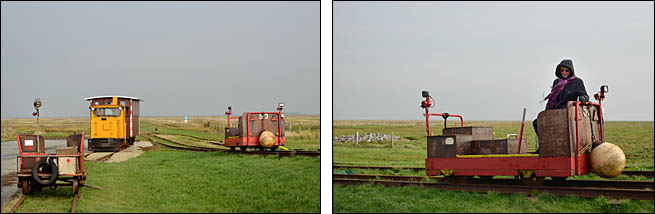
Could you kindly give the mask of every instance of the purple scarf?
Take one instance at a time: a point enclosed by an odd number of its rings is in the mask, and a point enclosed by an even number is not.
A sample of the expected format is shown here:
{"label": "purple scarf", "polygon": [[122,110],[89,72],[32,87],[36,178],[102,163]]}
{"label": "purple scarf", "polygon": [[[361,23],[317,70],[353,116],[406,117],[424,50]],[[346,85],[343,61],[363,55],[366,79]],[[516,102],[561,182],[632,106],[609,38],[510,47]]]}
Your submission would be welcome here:
{"label": "purple scarf", "polygon": [[548,99],[548,102],[546,106],[546,109],[551,109],[556,107],[557,103],[556,101],[559,93],[563,90],[564,86],[571,80],[576,79],[575,74],[570,77],[565,79],[563,78],[559,78],[560,81],[554,86],[552,87],[551,92],[544,100]]}

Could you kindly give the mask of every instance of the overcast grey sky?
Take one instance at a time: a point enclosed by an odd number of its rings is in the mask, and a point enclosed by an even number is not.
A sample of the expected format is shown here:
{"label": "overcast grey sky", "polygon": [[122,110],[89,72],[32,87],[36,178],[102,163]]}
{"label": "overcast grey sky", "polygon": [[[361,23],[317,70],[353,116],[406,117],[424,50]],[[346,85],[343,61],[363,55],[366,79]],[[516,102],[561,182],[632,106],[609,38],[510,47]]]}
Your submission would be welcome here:
{"label": "overcast grey sky", "polygon": [[1,109],[2,117],[31,117],[32,103],[36,96],[43,100],[42,117],[88,116],[88,101],[83,101],[85,97],[105,95],[120,95],[137,97],[146,100],[141,106],[142,116],[173,115],[223,115],[228,105],[232,105],[235,112],[252,111],[274,111],[278,102],[286,102],[285,112],[296,112],[304,114],[320,114],[320,2],[309,2],[2,2],[1,77]]}
{"label": "overcast grey sky", "polygon": [[597,92],[603,83],[610,87],[604,103],[606,120],[653,120],[654,27],[653,2],[333,2],[333,83],[333,116],[335,120],[352,119],[398,119],[421,120],[423,111],[420,107],[421,90],[428,90],[436,100],[436,106],[431,112],[462,114],[465,120],[521,120],[522,108],[527,108],[526,121],[532,121],[546,105],[538,103],[549,93],[555,74],[555,67],[563,58],[573,59],[576,76],[582,79],[590,96]]}

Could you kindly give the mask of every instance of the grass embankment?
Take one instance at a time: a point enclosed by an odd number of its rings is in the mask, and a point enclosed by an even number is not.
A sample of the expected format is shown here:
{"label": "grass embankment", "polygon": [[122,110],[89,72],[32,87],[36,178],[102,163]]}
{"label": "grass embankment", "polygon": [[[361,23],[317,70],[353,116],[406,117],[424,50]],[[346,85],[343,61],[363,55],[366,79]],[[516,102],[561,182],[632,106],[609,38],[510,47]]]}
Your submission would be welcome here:
{"label": "grass embankment", "polygon": [[[39,118],[39,130],[46,139],[56,140],[54,139],[64,139],[75,132],[79,133],[83,132],[90,133],[89,118],[78,117],[76,118]],[[34,134],[36,130],[36,118],[2,118],[1,121],[2,129],[1,142],[10,141],[15,141],[17,134],[25,133],[28,134]]]}
{"label": "grass embankment", "polygon": [[[606,198],[555,197],[549,194],[538,194],[539,199],[535,201],[527,200],[527,196],[522,194],[509,195],[493,193],[488,194],[432,190],[418,187],[409,187],[351,186],[333,185],[333,212],[340,212],[653,212],[653,201],[641,201],[625,200],[615,204]],[[333,136],[354,135],[358,130],[360,134],[367,133],[376,133],[393,134],[402,137],[391,146],[391,142],[363,142],[333,143],[333,163],[354,165],[424,167],[427,156],[425,125],[424,121],[334,121]],[[653,170],[653,122],[618,122],[608,121],[605,125],[605,140],[621,147],[626,155],[626,170]],[[493,127],[495,139],[505,138],[507,134],[514,133],[518,134],[520,130],[520,122],[512,121],[470,121],[465,124],[480,127]],[[355,174],[425,175],[425,171],[399,170],[364,170],[354,169]],[[535,151],[535,135],[531,124],[525,123],[523,137],[528,140],[528,152]],[[434,121],[430,126],[433,135],[439,135],[443,126],[443,121]],[[620,176],[611,180],[653,180],[652,178]],[[593,174],[568,179],[591,179],[606,180]],[[459,126],[459,122],[448,122],[449,127]],[[345,169],[334,169],[334,173],[345,171]]]}

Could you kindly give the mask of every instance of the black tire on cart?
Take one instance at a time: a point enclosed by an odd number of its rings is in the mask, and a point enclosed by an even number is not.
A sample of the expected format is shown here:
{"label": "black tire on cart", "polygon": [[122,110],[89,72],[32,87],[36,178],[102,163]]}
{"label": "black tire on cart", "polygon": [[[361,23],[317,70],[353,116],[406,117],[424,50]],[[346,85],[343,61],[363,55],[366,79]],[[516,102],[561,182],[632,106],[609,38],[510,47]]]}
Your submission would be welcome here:
{"label": "black tire on cart", "polygon": [[230,149],[230,151],[235,151],[236,147],[234,146],[229,147]]}
{"label": "black tire on cart", "polygon": [[278,147],[279,146],[272,146],[270,149],[270,151],[276,151]]}
{"label": "black tire on cart", "polygon": [[[51,184],[55,183],[58,177],[58,168],[53,159],[51,158],[50,158],[47,164],[46,163],[46,159],[42,159],[40,160],[35,164],[34,165],[32,169],[32,176],[33,180],[37,182],[39,184],[45,186],[51,185]],[[52,173],[49,180],[45,181],[44,181],[38,176],[39,170],[43,165],[46,165],[51,169],[51,173]]]}
{"label": "black tire on cart", "polygon": [[262,146],[258,146],[258,150],[260,151],[264,151],[266,149]]}
{"label": "black tire on cart", "polygon": [[246,146],[240,146],[240,150],[244,152],[248,149],[247,148]]}

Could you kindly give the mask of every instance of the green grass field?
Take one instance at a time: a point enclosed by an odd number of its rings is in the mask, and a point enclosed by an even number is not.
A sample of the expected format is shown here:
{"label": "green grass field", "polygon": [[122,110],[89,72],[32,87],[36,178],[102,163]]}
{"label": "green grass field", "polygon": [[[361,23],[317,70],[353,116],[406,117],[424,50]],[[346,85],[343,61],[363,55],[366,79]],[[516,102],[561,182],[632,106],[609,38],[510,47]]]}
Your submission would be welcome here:
{"label": "green grass field", "polygon": [[[349,186],[334,184],[333,189],[333,213],[365,212],[534,212],[653,212],[653,201],[622,200],[618,201],[605,198],[558,197],[547,194],[538,194],[538,199],[522,194],[509,195],[494,193],[483,194],[463,192],[443,191],[413,187]],[[354,135],[358,130],[360,134],[367,133],[376,133],[393,134],[402,138],[391,146],[391,142],[361,142],[333,143],[333,163],[355,165],[414,167],[424,167],[426,155],[426,134],[424,121],[333,121],[333,136]],[[653,170],[653,122],[622,122],[608,121],[605,125],[605,140],[622,148],[626,156],[626,170]],[[480,127],[493,127],[495,139],[502,138],[511,133],[520,134],[520,121],[470,121],[465,124]],[[425,171],[397,170],[355,170],[355,174],[421,175],[425,176]],[[528,140],[528,151],[535,151],[535,135],[531,124],[525,124],[523,136]],[[443,121],[433,121],[430,126],[433,135],[440,135]],[[631,177],[620,175],[613,180],[654,180],[642,177]],[[591,174],[569,179],[605,179]],[[459,122],[449,122],[448,127],[459,126]],[[334,169],[332,173],[343,173],[345,169]]]}
{"label": "green grass field", "polygon": [[[219,152],[197,152],[176,150],[157,145],[154,148],[135,158],[126,161],[114,163],[97,162],[89,173],[85,183],[104,188],[104,190],[81,188],[77,212],[142,212],[146,213],[159,212],[172,212],[189,213],[193,212],[228,213],[256,212],[273,213],[282,212],[305,213],[320,213],[320,158],[301,157],[285,158],[274,156],[264,156],[242,155]],[[29,196],[17,212],[71,212],[72,196],[72,187],[62,186],[54,190],[46,188]],[[145,141],[148,135],[155,132],[185,134],[209,139],[222,140],[223,133],[199,124],[167,124],[168,118],[152,118],[141,119],[141,135],[136,138]],[[318,128],[306,129],[286,138],[287,149],[319,149],[320,124],[318,116],[302,116],[301,120],[306,120],[308,124],[312,123]],[[18,197],[2,206],[2,212],[8,212],[16,202]],[[86,167],[91,163],[87,162]]]}
{"label": "green grass field", "polygon": [[[178,151],[161,148],[147,152],[137,158],[117,163],[97,163],[87,177],[86,183],[104,188],[104,190],[81,188],[77,212],[179,212],[183,213],[200,212],[320,212],[320,159],[303,157],[285,158],[238,155],[223,153]],[[72,189],[68,187],[61,187],[54,191],[46,188],[41,191],[29,196],[17,212],[69,212],[72,201]]]}

